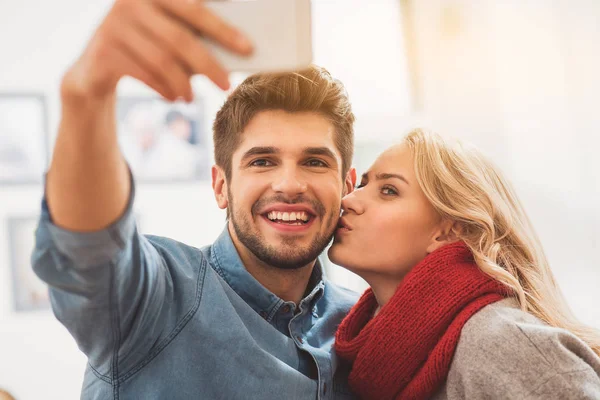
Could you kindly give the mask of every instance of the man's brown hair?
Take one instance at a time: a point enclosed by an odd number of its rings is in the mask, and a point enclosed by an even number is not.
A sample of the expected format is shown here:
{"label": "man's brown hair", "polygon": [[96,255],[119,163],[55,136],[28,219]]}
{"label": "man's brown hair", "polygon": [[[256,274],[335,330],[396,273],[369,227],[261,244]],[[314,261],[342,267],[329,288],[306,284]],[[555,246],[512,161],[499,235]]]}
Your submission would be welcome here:
{"label": "man's brown hair", "polygon": [[353,124],[355,119],[346,90],[341,82],[333,78],[327,69],[312,65],[306,69],[297,72],[281,73],[258,73],[247,78],[230,94],[222,108],[218,111],[213,126],[214,153],[216,164],[223,169],[227,180],[231,180],[232,164],[232,155],[240,144],[242,132],[253,117],[259,112],[269,110],[281,110],[289,112],[317,112],[329,120],[335,128],[335,144],[342,157],[342,178],[343,180],[351,165],[353,154],[354,139]]}

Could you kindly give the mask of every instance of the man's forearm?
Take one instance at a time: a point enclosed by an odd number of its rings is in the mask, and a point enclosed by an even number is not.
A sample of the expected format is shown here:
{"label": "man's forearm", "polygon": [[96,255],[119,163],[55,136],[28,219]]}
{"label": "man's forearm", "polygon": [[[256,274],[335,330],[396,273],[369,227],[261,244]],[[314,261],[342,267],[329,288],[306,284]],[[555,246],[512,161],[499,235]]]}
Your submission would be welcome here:
{"label": "man's forearm", "polygon": [[115,94],[99,98],[90,98],[63,90],[62,97],[62,117],[47,180],[46,195],[51,215],[55,224],[66,229],[77,231],[95,231],[103,229],[118,219],[126,208],[130,191],[130,179],[127,165],[119,149],[116,131],[115,110]]}

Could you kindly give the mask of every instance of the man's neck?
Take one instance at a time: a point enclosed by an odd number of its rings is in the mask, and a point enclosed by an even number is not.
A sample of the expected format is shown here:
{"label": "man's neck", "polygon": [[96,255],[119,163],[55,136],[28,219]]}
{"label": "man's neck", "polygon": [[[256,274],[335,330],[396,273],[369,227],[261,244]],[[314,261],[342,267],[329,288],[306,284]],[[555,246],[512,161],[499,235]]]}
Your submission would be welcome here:
{"label": "man's neck", "polygon": [[280,298],[285,301],[290,301],[297,305],[303,298],[306,292],[309,281],[313,271],[316,260],[304,266],[297,269],[281,269],[265,263],[257,258],[253,253],[240,242],[234,232],[230,228],[230,233],[234,245],[246,270],[263,286],[268,290]]}
{"label": "man's neck", "polygon": [[308,283],[314,267],[314,262],[299,269],[289,270],[280,269],[266,264],[256,259],[253,254],[249,257],[245,258],[240,254],[243,263],[248,272],[260,283],[268,290],[280,298],[285,301],[290,301],[298,305],[303,298],[306,292]]}

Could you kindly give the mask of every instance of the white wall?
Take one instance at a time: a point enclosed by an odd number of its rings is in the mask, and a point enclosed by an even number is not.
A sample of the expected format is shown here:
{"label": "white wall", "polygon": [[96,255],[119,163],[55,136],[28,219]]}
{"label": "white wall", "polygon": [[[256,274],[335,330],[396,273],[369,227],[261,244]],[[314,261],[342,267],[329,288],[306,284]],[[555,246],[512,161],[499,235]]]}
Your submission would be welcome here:
{"label": "white wall", "polygon": [[600,144],[600,115],[597,108],[600,85],[600,24],[600,2],[594,0],[562,1],[501,1],[430,0],[426,1],[407,1],[415,25],[414,36],[418,83],[417,103],[419,115],[438,131],[474,142],[492,158],[512,181],[540,237],[559,282],[577,316],[589,324],[600,327],[600,295],[597,290],[600,283],[600,160],[597,155]]}
{"label": "white wall", "polygon": [[[5,186],[0,188],[0,385],[9,390],[20,399],[51,398],[73,399],[78,397],[85,360],[68,333],[53,317],[50,312],[38,312],[17,314],[12,311],[12,289],[9,262],[8,238],[5,223],[6,218],[16,216],[34,216],[38,214],[42,188],[35,186]],[[99,3],[25,1],[16,3],[2,1],[0,7],[0,92],[32,92],[46,94],[49,98],[49,124],[54,130],[58,117],[57,88],[61,72],[72,59],[90,33],[90,27],[105,8],[105,4]]]}
{"label": "white wall", "polygon": [[[417,48],[415,54],[420,78],[411,94],[398,3],[394,0],[315,0],[315,61],[329,69],[347,85],[357,116],[357,142],[360,167],[366,167],[385,142],[391,140],[420,120],[442,132],[471,140],[487,151],[515,182],[573,308],[583,320],[600,328],[600,293],[596,290],[600,281],[599,239],[600,235],[600,162],[596,157],[600,116],[596,109],[596,96],[600,89],[598,52],[600,4],[595,0],[580,0],[576,6],[563,0],[552,2],[517,2],[432,0],[412,2]],[[25,0],[18,2],[0,1],[0,92],[39,92],[48,96],[50,134],[55,135],[59,117],[58,86],[62,72],[76,56],[111,3],[107,0],[84,1],[68,0]],[[13,312],[7,230],[0,226],[0,387],[6,387],[21,399],[78,399],[85,359],[63,327],[47,312],[17,313]],[[196,246],[211,242],[223,227],[224,215],[216,207],[209,184],[139,185],[136,205],[143,231],[173,237]],[[38,215],[42,188],[37,185],[0,187],[0,225],[7,217]],[[213,116],[225,97],[200,77],[194,81],[195,90],[207,98],[207,114]],[[362,287],[363,283],[335,266],[330,273],[334,279],[353,287]],[[126,80],[120,88],[123,94],[149,93],[145,88]]]}

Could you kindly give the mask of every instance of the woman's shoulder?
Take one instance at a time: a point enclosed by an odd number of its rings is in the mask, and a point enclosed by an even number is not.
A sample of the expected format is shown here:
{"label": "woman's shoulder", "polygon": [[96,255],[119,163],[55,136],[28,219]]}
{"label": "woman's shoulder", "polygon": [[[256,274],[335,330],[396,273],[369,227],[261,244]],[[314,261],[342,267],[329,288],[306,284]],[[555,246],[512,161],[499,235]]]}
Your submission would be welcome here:
{"label": "woman's shoulder", "polygon": [[[515,299],[507,299],[488,305],[471,317],[462,330],[449,373],[446,388],[446,394],[455,393],[450,398],[466,396],[472,398],[501,391],[508,398],[600,398],[600,360],[590,348],[576,336],[565,330],[549,326],[534,316],[521,310]],[[574,390],[583,393],[590,393],[590,397],[573,397]]]}

